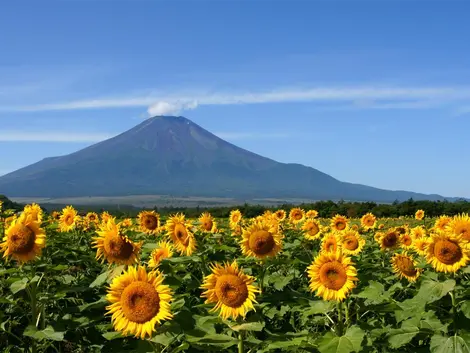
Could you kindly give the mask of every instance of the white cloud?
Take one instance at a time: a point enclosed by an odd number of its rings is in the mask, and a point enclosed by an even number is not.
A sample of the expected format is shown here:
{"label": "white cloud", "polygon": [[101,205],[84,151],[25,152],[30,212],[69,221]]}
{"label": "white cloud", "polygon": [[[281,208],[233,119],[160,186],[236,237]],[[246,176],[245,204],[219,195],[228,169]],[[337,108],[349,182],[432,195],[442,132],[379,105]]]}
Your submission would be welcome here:
{"label": "white cloud", "polygon": [[114,136],[116,134],[96,133],[83,133],[59,131],[35,132],[11,131],[0,131],[0,142],[49,142],[72,143],[78,143],[82,142],[87,143],[99,142]]}
{"label": "white cloud", "polygon": [[361,109],[391,109],[395,108],[410,109],[419,109],[429,107],[430,103],[437,105],[447,104],[449,102],[463,100],[470,101],[470,87],[395,87],[373,86],[338,86],[334,87],[326,87],[287,89],[242,93],[208,93],[178,94],[155,96],[147,96],[122,97],[73,101],[61,103],[52,103],[36,105],[18,106],[1,106],[0,111],[39,111],[62,110],[97,109],[132,107],[146,107],[150,115],[174,114],[183,110],[195,109],[197,106],[212,105],[254,104],[292,102],[306,102],[311,101],[333,103],[350,103]]}

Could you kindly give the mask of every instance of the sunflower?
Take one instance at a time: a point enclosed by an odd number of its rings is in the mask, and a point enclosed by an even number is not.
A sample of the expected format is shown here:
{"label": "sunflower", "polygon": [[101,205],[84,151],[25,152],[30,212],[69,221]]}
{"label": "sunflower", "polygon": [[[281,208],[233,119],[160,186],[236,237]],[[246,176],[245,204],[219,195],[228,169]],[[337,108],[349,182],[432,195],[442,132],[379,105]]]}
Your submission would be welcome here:
{"label": "sunflower", "polygon": [[403,249],[408,249],[412,248],[413,244],[413,238],[407,233],[400,235],[400,244]]}
{"label": "sunflower", "polygon": [[413,257],[404,252],[403,254],[396,254],[391,258],[391,262],[394,272],[398,275],[400,279],[405,278],[410,282],[415,282],[420,275],[423,270],[416,267],[416,262]]}
{"label": "sunflower", "polygon": [[382,237],[386,236],[384,232],[376,232],[374,235],[374,240],[380,245]]}
{"label": "sunflower", "polygon": [[110,218],[106,224],[102,224],[99,231],[97,231],[98,237],[93,238],[93,247],[97,249],[96,258],[98,261],[100,258],[102,263],[106,259],[110,264],[115,263],[119,264],[132,265],[137,263],[142,245],[142,243],[135,243],[126,236],[121,234],[119,225],[116,224],[114,218]]}
{"label": "sunflower", "polygon": [[321,251],[324,252],[336,252],[339,248],[338,240],[337,236],[333,233],[330,233],[325,235],[322,239],[321,246]]}
{"label": "sunflower", "polygon": [[413,241],[413,248],[418,254],[422,256],[426,256],[427,252],[427,247],[429,244],[430,243],[430,239],[426,238],[415,238]]}
{"label": "sunflower", "polygon": [[282,242],[283,236],[279,231],[279,227],[269,222],[253,222],[250,226],[242,231],[242,238],[240,242],[242,251],[246,256],[250,256],[258,258],[274,257],[278,253],[279,253],[282,247]]}
{"label": "sunflower", "polygon": [[75,229],[76,225],[80,218],[80,216],[78,216],[77,211],[71,206],[66,206],[62,211],[62,213],[59,220],[59,228],[61,232],[68,232],[74,229]]}
{"label": "sunflower", "polygon": [[307,269],[309,278],[309,287],[312,292],[317,291],[316,295],[323,298],[325,300],[333,300],[340,301],[344,300],[351,290],[356,286],[354,282],[358,280],[357,276],[357,272],[350,258],[344,255],[339,251],[335,251],[337,252],[321,253],[318,255]]}
{"label": "sunflower", "polygon": [[110,218],[112,218],[112,216],[108,213],[110,212],[105,211],[101,213],[101,222],[105,224],[107,223]]}
{"label": "sunflower", "polygon": [[95,224],[99,222],[99,216],[94,212],[88,212],[85,217],[85,220],[89,223],[91,223]]}
{"label": "sunflower", "polygon": [[384,229],[385,225],[382,223],[383,224],[379,224],[378,229],[380,230]]}
{"label": "sunflower", "polygon": [[470,259],[469,256],[469,251],[462,239],[462,237],[458,235],[443,233],[437,233],[432,235],[426,250],[426,259],[428,263],[432,265],[435,270],[439,272],[455,272],[462,267],[466,266]]}
{"label": "sunflower", "polygon": [[313,209],[312,210],[308,210],[305,214],[305,217],[308,218],[316,218],[318,215],[318,211],[317,211]]}
{"label": "sunflower", "polygon": [[193,253],[196,248],[196,241],[193,234],[190,230],[191,226],[191,222],[185,219],[185,214],[178,213],[172,216],[167,220],[166,225],[167,236],[172,240],[174,247],[178,250],[181,255],[185,254],[185,255],[189,256]]}
{"label": "sunflower", "polygon": [[159,241],[161,242],[157,243],[157,248],[153,250],[150,256],[149,267],[157,267],[163,259],[172,257],[173,253],[172,251],[173,249],[172,245],[169,242],[165,241]]}
{"label": "sunflower", "polygon": [[372,213],[368,213],[364,215],[363,215],[361,219],[361,224],[364,229],[368,230],[374,228],[376,224],[376,217]]}
{"label": "sunflower", "polygon": [[400,244],[400,235],[398,231],[391,229],[393,230],[390,230],[381,237],[380,236],[379,243],[382,251],[383,250],[392,250],[398,248]]}
{"label": "sunflower", "polygon": [[286,218],[286,211],[285,211],[281,209],[274,211],[274,214],[278,221],[281,222],[285,220]]}
{"label": "sunflower", "polygon": [[348,225],[348,220],[346,217],[336,214],[332,219],[330,223],[331,228],[337,231],[342,231],[346,229]]}
{"label": "sunflower", "polygon": [[60,220],[60,216],[61,216],[60,212],[54,211],[53,211],[50,216],[52,219],[57,221]]}
{"label": "sunflower", "polygon": [[425,217],[425,213],[424,210],[420,210],[422,209],[418,210],[417,210],[415,214],[415,219],[417,220],[421,220]]}
{"label": "sunflower", "polygon": [[304,223],[301,228],[304,232],[303,233],[305,238],[309,240],[314,240],[319,238],[321,234],[321,227],[319,223],[315,220],[311,218],[308,218]]}
{"label": "sunflower", "polygon": [[237,209],[230,211],[229,219],[229,223],[230,227],[232,230],[237,228],[237,227],[240,223],[242,219],[242,215],[240,211]]}
{"label": "sunflower", "polygon": [[122,228],[128,228],[132,227],[133,223],[131,218],[127,218],[123,219],[120,223],[119,221],[119,226]]}
{"label": "sunflower", "polygon": [[395,227],[395,231],[400,235],[402,235],[409,232],[409,228],[407,224],[406,224],[402,226]]}
{"label": "sunflower", "polygon": [[23,212],[27,215],[25,216],[30,216],[31,220],[34,221],[38,222],[39,224],[42,222],[43,216],[43,212],[41,208],[38,204],[34,203],[25,206]]}
{"label": "sunflower", "polygon": [[355,224],[351,226],[351,229],[355,231],[358,231],[359,230],[359,226],[356,224]]}
{"label": "sunflower", "polygon": [[203,212],[199,218],[200,226],[201,231],[206,232],[214,233],[217,229],[217,224],[213,217],[210,213],[206,212]]}
{"label": "sunflower", "polygon": [[453,217],[453,218],[450,223],[446,226],[446,229],[453,234],[461,236],[464,241],[470,242],[470,218],[468,214],[460,214],[458,215]]}
{"label": "sunflower", "polygon": [[364,238],[356,231],[352,230],[347,230],[340,235],[340,247],[343,253],[350,255],[358,255],[362,250],[366,242]]}
{"label": "sunflower", "polygon": [[300,222],[304,219],[305,215],[305,213],[303,209],[296,207],[298,208],[292,208],[289,213],[289,221],[294,224],[296,224]]}
{"label": "sunflower", "polygon": [[426,231],[424,227],[422,226],[418,226],[411,228],[411,235],[413,239],[417,239],[422,238],[426,236]]}
{"label": "sunflower", "polygon": [[434,229],[440,231],[444,231],[446,230],[446,226],[452,221],[452,218],[448,216],[444,215],[443,215],[436,219],[434,226]]}
{"label": "sunflower", "polygon": [[157,270],[149,272],[142,266],[136,267],[132,266],[119,276],[113,279],[106,296],[107,301],[112,304],[106,307],[108,311],[107,314],[112,314],[112,323],[115,330],[128,334],[133,334],[134,337],[144,339],[148,335],[150,338],[155,329],[156,324],[160,324],[164,320],[169,320],[173,317],[171,310],[170,303],[172,299],[172,294],[168,285],[163,284],[163,274]]}
{"label": "sunflower", "polygon": [[138,216],[138,218],[140,229],[143,233],[152,234],[156,234],[157,230],[160,225],[160,215],[154,211],[150,211],[141,211]]}
{"label": "sunflower", "polygon": [[253,305],[257,303],[255,297],[256,293],[260,293],[260,291],[254,284],[255,278],[244,273],[235,260],[232,264],[226,263],[222,266],[217,264],[211,266],[212,273],[204,278],[201,289],[205,290],[200,296],[206,298],[205,303],[216,303],[215,307],[209,310],[213,312],[220,309],[219,316],[224,319],[242,317],[243,319],[250,310],[255,310]]}
{"label": "sunflower", "polygon": [[41,254],[42,250],[45,246],[45,240],[46,236],[44,230],[40,226],[39,222],[34,220],[30,215],[24,214],[18,218],[14,219],[6,230],[5,236],[3,239],[4,243],[0,243],[0,250],[4,253],[3,257],[11,256],[14,259],[21,263],[31,261]]}

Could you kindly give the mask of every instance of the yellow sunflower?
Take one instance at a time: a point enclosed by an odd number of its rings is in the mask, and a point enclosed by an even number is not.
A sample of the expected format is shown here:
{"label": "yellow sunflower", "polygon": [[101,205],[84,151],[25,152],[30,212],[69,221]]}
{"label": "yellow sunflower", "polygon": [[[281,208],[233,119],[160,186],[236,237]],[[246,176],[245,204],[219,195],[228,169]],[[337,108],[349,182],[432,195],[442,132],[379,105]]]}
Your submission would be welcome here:
{"label": "yellow sunflower", "polygon": [[356,231],[352,230],[347,230],[341,234],[339,238],[340,240],[340,247],[343,253],[347,255],[358,255],[362,250],[366,242],[364,238]]}
{"label": "yellow sunflower", "polygon": [[193,253],[196,248],[196,241],[193,234],[190,230],[192,223],[185,219],[185,214],[178,213],[178,214],[171,216],[167,221],[165,227],[166,227],[167,235],[172,241],[173,245],[180,254],[189,256]]}
{"label": "yellow sunflower", "polygon": [[23,212],[27,215],[25,216],[30,216],[31,220],[34,221],[38,222],[39,224],[42,222],[43,216],[43,212],[41,208],[38,204],[34,203],[25,206]]}
{"label": "yellow sunflower", "polygon": [[161,323],[164,320],[169,320],[173,317],[171,310],[172,293],[168,285],[163,284],[163,274],[156,270],[147,273],[146,269],[141,266],[137,268],[133,266],[119,276],[113,279],[106,296],[107,301],[112,304],[106,307],[108,311],[107,314],[112,315],[112,323],[115,330],[127,334],[132,334],[137,338],[145,339],[147,336],[151,337],[156,325]]}
{"label": "yellow sunflower", "polygon": [[11,256],[14,259],[21,263],[31,261],[41,254],[42,250],[45,246],[45,242],[46,236],[38,221],[34,221],[31,215],[22,214],[19,218],[14,219],[6,230],[3,240],[4,242],[0,244],[0,250],[4,253],[3,257]]}
{"label": "yellow sunflower", "polygon": [[384,232],[375,232],[374,236],[374,240],[380,245],[381,241],[381,238],[386,235],[385,234]]}
{"label": "yellow sunflower", "polygon": [[380,230],[384,229],[385,225],[383,224],[379,224],[378,229]]}
{"label": "yellow sunflower", "polygon": [[201,231],[206,232],[215,233],[217,229],[217,224],[213,217],[210,213],[206,212],[202,213],[198,220],[199,220],[200,225],[199,227]]}
{"label": "yellow sunflower", "polygon": [[346,229],[348,225],[348,220],[346,217],[336,214],[332,219],[330,223],[331,228],[337,231],[342,231]]}
{"label": "yellow sunflower", "polygon": [[85,220],[89,223],[95,224],[99,222],[99,216],[94,212],[88,212],[85,217]]}
{"label": "yellow sunflower", "polygon": [[276,211],[275,210],[274,214],[278,221],[281,222],[285,220],[286,218],[286,211],[285,211],[281,209]]}
{"label": "yellow sunflower", "polygon": [[291,223],[296,224],[300,222],[304,219],[305,215],[305,213],[303,209],[296,207],[298,208],[292,208],[289,213],[289,219]]}
{"label": "yellow sunflower", "polygon": [[435,270],[439,272],[455,272],[462,267],[466,266],[470,259],[469,256],[469,250],[462,240],[462,236],[444,233],[434,233],[431,237],[427,246],[426,257],[427,262],[432,265]]}
{"label": "yellow sunflower", "polygon": [[112,218],[112,216],[108,213],[110,212],[105,211],[101,213],[101,222],[105,224],[107,223],[110,218]]}
{"label": "yellow sunflower", "polygon": [[424,227],[422,226],[418,226],[411,228],[410,232],[413,239],[417,239],[422,238],[426,236],[426,231]]}
{"label": "yellow sunflower", "polygon": [[422,209],[418,210],[417,210],[415,214],[415,219],[417,220],[421,220],[425,217],[425,213],[424,210],[420,210]]}
{"label": "yellow sunflower", "polygon": [[413,241],[413,248],[418,254],[422,256],[426,256],[427,252],[427,247],[429,244],[430,243],[430,239],[426,238],[415,238]]}
{"label": "yellow sunflower", "polygon": [[387,231],[379,240],[379,244],[381,248],[381,250],[393,250],[399,247],[400,245],[400,235],[397,231],[392,229],[392,230]]}
{"label": "yellow sunflower", "polygon": [[173,253],[172,251],[173,249],[172,245],[169,242],[165,241],[159,241],[161,242],[157,243],[157,248],[153,250],[150,256],[149,267],[157,267],[163,259],[172,257]]}
{"label": "yellow sunflower", "polygon": [[242,252],[247,256],[259,258],[273,257],[281,251],[283,235],[279,231],[279,227],[269,222],[253,222],[250,226],[242,230],[242,238],[240,241]]}
{"label": "yellow sunflower", "polygon": [[52,219],[57,221],[60,220],[60,216],[61,216],[60,212],[54,211],[53,211],[50,216]]}
{"label": "yellow sunflower", "polygon": [[321,251],[324,252],[335,252],[340,249],[339,248],[338,239],[335,233],[328,233],[322,238],[321,247]]}
{"label": "yellow sunflower", "polygon": [[313,240],[318,239],[321,235],[321,227],[319,223],[315,220],[311,218],[308,218],[303,224],[301,229],[303,230],[304,237],[309,240]]}
{"label": "yellow sunflower", "polygon": [[434,226],[434,229],[440,231],[445,231],[447,226],[452,220],[452,218],[448,216],[444,215],[443,215],[436,219]]}
{"label": "yellow sunflower", "polygon": [[305,217],[308,218],[316,218],[318,215],[318,211],[317,211],[313,209],[312,210],[308,210],[305,214]]}
{"label": "yellow sunflower", "polygon": [[351,259],[338,251],[336,252],[323,252],[318,255],[307,269],[309,278],[309,287],[312,292],[317,291],[316,295],[326,300],[343,301],[356,285],[354,281],[358,281],[357,272]]}
{"label": "yellow sunflower", "polygon": [[406,278],[410,282],[415,282],[422,272],[422,270],[416,267],[417,264],[413,257],[404,252],[403,254],[396,254],[391,258],[391,262],[394,272],[401,278]]}
{"label": "yellow sunflower", "polygon": [[150,211],[141,211],[138,216],[138,220],[140,228],[141,231],[148,234],[156,234],[158,229],[160,226],[160,215],[154,211]]}
{"label": "yellow sunflower", "polygon": [[96,259],[102,262],[106,260],[111,263],[130,265],[138,263],[138,259],[142,246],[142,242],[138,243],[135,243],[126,236],[121,234],[119,226],[115,222],[115,218],[109,218],[106,224],[102,224],[97,232],[98,236],[93,238],[93,248],[97,248]]}
{"label": "yellow sunflower", "polygon": [[376,217],[372,213],[368,213],[364,215],[363,215],[361,219],[361,224],[364,229],[368,230],[374,228],[376,225]]}
{"label": "yellow sunflower", "polygon": [[464,241],[470,242],[470,218],[468,214],[460,214],[458,215],[453,217],[453,218],[450,223],[446,226],[446,230],[455,235],[457,235],[461,236]]}
{"label": "yellow sunflower", "polygon": [[216,264],[211,266],[212,273],[204,278],[201,289],[205,290],[200,296],[206,299],[205,304],[216,303],[215,307],[210,310],[213,312],[220,309],[219,316],[225,319],[231,318],[235,319],[239,317],[244,318],[249,311],[254,310],[254,304],[256,304],[256,294],[261,292],[254,284],[255,278],[246,274],[240,269],[235,261],[231,264],[227,263],[223,266]]}
{"label": "yellow sunflower", "polygon": [[413,238],[407,233],[400,235],[400,246],[404,249],[411,249],[413,245]]}
{"label": "yellow sunflower", "polygon": [[119,224],[120,228],[127,229],[132,227],[133,223],[132,219],[130,218],[126,218],[119,222]]}
{"label": "yellow sunflower", "polygon": [[59,228],[61,232],[68,232],[76,228],[77,223],[80,219],[80,216],[78,216],[77,211],[71,206],[66,206],[62,211],[59,222]]}
{"label": "yellow sunflower", "polygon": [[237,228],[237,227],[240,223],[242,219],[242,215],[240,211],[237,209],[230,211],[229,219],[229,223],[230,227],[232,230]]}

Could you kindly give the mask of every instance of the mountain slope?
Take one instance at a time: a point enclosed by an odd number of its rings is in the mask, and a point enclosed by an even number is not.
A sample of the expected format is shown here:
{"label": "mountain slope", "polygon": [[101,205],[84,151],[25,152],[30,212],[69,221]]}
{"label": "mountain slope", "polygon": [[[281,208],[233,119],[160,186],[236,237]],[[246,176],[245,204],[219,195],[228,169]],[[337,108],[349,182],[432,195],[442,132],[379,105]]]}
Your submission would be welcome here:
{"label": "mountain slope", "polygon": [[6,175],[0,178],[0,192],[12,197],[69,197],[94,196],[155,195],[194,196],[215,196],[247,199],[272,197],[281,198],[338,199],[383,201],[405,200],[409,198],[435,200],[444,198],[438,195],[426,195],[402,191],[388,191],[356,184],[345,183],[315,169],[297,164],[284,164],[258,155],[226,142],[184,117],[159,116],[149,119],[119,135],[65,156],[48,158]]}

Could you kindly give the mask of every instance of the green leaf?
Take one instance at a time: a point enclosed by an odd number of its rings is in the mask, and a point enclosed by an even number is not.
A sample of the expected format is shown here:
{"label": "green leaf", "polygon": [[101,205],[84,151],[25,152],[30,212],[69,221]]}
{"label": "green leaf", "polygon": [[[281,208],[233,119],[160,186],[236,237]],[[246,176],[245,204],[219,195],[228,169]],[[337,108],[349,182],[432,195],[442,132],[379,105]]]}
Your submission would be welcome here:
{"label": "green leaf", "polygon": [[93,309],[98,308],[103,308],[109,302],[104,298],[102,298],[97,301],[90,303],[85,304],[78,307],[80,311],[81,312],[88,309],[93,308]]}
{"label": "green leaf", "polygon": [[373,304],[378,304],[382,302],[388,298],[385,295],[384,287],[381,283],[374,281],[369,281],[368,285],[364,290],[357,294],[356,293],[356,297],[366,299],[365,302],[366,305]]}
{"label": "green leaf", "polygon": [[15,294],[22,290],[23,290],[27,287],[28,281],[28,279],[27,278],[23,278],[20,280],[18,280],[14,282],[10,285],[10,289],[13,294]]}
{"label": "green leaf", "polygon": [[431,353],[470,353],[470,348],[468,342],[461,337],[457,336],[453,336],[449,337],[440,335],[434,335],[431,339],[430,345],[430,349]]}
{"label": "green leaf", "polygon": [[240,331],[262,331],[265,325],[265,323],[263,322],[251,322],[247,323],[244,323],[239,325],[231,326],[230,328],[235,331],[237,332]]}
{"label": "green leaf", "polygon": [[436,332],[443,332],[443,333],[447,332],[447,328],[448,324],[444,324],[438,319],[433,311],[427,311],[424,316],[420,322],[420,329],[423,330],[430,330]]}
{"label": "green leaf", "polygon": [[361,348],[362,341],[365,335],[365,332],[357,326],[351,326],[342,337],[335,336],[331,333],[327,333],[321,338],[319,342],[318,349],[321,353],[342,353],[359,352]]}
{"label": "green leaf", "polygon": [[123,337],[121,333],[122,332],[107,332],[101,335],[108,340],[112,340],[116,339],[121,338]]}
{"label": "green leaf", "polygon": [[470,319],[470,301],[466,300],[468,301],[463,302],[463,303],[460,308],[460,309],[465,316],[469,319]]}
{"label": "green leaf", "polygon": [[150,341],[161,344],[165,346],[167,346],[171,344],[173,342],[174,338],[171,334],[167,333],[163,333],[155,336],[151,339],[150,340]]}
{"label": "green leaf", "polygon": [[277,276],[269,282],[273,283],[274,288],[279,291],[283,290],[283,288],[295,277],[292,275],[283,276],[279,275],[275,275]]}
{"label": "green leaf", "polygon": [[238,340],[234,337],[223,334],[210,334],[208,335],[204,335],[201,337],[186,335],[186,340],[190,343],[194,343],[202,345],[210,345],[210,346],[227,348],[237,344]]}
{"label": "green leaf", "polygon": [[421,285],[418,294],[415,296],[418,298],[427,302],[425,303],[431,303],[440,299],[446,295],[454,289],[456,282],[452,279],[448,279],[447,281],[441,282],[430,280],[423,281]]}
{"label": "green leaf", "polygon": [[46,340],[61,341],[65,338],[64,337],[65,332],[63,332],[55,331],[52,326],[48,326],[43,330],[37,330],[36,326],[30,325],[24,330],[23,335],[26,336],[31,337],[33,338],[40,341],[46,339]]}
{"label": "green leaf", "polygon": [[280,349],[287,349],[293,347],[297,348],[298,349],[303,346],[304,346],[307,341],[307,337],[303,336],[304,337],[297,337],[291,340],[286,339],[277,341],[270,343],[264,348],[261,350],[256,351],[259,353],[269,352],[268,351]]}
{"label": "green leaf", "polygon": [[411,327],[403,327],[399,329],[392,329],[388,336],[388,341],[391,347],[395,349],[403,346],[409,343],[419,332],[419,328],[415,326],[414,327],[410,326]]}
{"label": "green leaf", "polygon": [[106,271],[102,273],[89,285],[90,288],[99,287],[103,285],[106,281],[108,277],[108,271]]}

